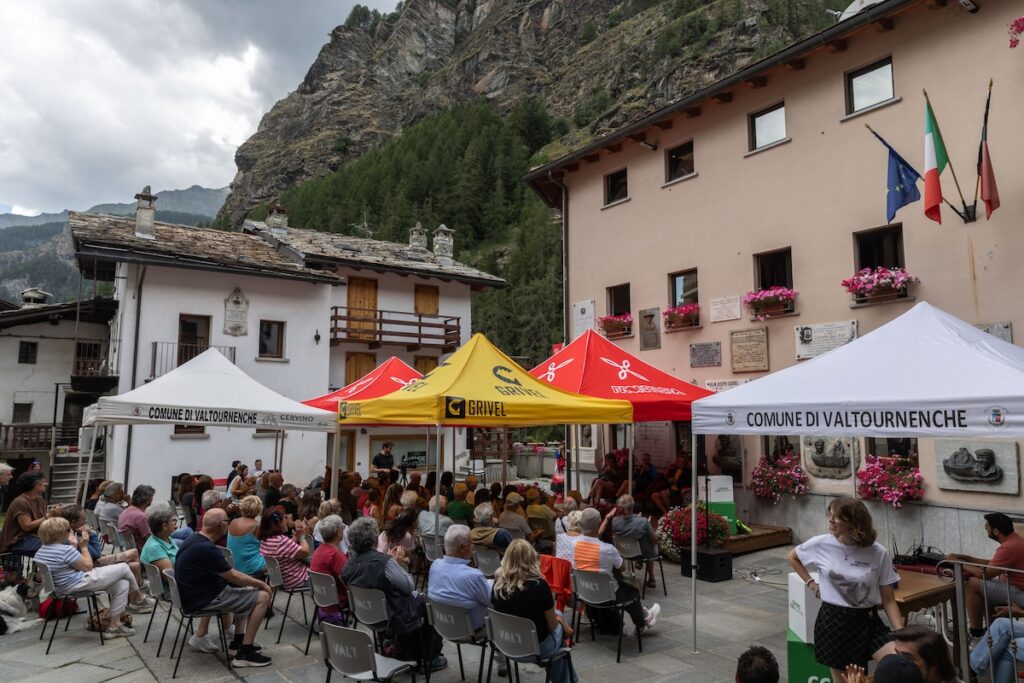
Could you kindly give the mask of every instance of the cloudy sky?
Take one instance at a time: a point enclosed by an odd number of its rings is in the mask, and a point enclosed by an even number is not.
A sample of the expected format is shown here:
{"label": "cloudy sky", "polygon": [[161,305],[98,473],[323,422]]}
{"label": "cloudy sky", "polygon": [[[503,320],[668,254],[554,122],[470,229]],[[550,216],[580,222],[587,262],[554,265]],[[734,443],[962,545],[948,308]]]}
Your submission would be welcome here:
{"label": "cloudy sky", "polygon": [[[127,201],[147,183],[156,191],[197,185],[223,187],[234,177],[233,152],[256,128],[263,113],[299,84],[332,28],[345,21],[354,0],[1,0],[0,5],[0,212],[32,213],[86,208],[100,202]],[[385,10],[394,9],[396,0],[360,0],[362,4]]]}

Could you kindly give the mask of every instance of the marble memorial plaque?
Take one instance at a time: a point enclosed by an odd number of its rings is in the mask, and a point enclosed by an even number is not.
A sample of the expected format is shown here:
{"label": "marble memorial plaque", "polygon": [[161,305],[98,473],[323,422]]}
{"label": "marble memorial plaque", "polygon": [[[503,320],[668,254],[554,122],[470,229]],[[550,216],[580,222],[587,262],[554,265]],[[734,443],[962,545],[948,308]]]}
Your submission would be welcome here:
{"label": "marble memorial plaque", "polygon": [[852,476],[851,467],[851,456],[853,459],[853,469],[859,469],[861,463],[859,443],[859,439],[844,437],[814,436],[804,436],[801,440],[804,469],[813,477],[832,479],[848,479]]}
{"label": "marble memorial plaque", "polygon": [[940,489],[1011,495],[1019,495],[1019,466],[1017,446],[1015,441],[936,439],[934,443],[934,456],[936,468],[936,481]]}
{"label": "marble memorial plaque", "polygon": [[247,336],[248,332],[248,312],[249,302],[240,289],[236,287],[232,293],[224,300],[225,306],[224,326],[223,333],[232,336]]}
{"label": "marble memorial plaque", "polygon": [[692,368],[701,367],[710,367],[721,366],[721,344],[718,340],[714,342],[700,343],[690,344],[690,365]]}
{"label": "marble memorial plaque", "polygon": [[710,308],[710,322],[718,322],[741,319],[741,306],[739,294],[733,296],[711,299],[709,304]]}
{"label": "marble memorial plaque", "polygon": [[660,322],[659,318],[661,313],[659,308],[641,309],[639,323],[640,345],[640,350],[660,349]]}
{"label": "marble memorial plaque", "polygon": [[768,340],[768,328],[759,328],[755,329],[732,331],[730,335],[731,356],[732,372],[761,372],[769,370]]}
{"label": "marble memorial plaque", "polygon": [[584,333],[586,330],[595,328],[595,300],[585,300],[573,304],[572,309],[572,339],[575,339]]}
{"label": "marble memorial plaque", "polygon": [[712,379],[705,382],[707,389],[717,393],[723,391],[748,383],[751,379],[747,378],[733,378],[731,379]]}
{"label": "marble memorial plaque", "polygon": [[857,338],[857,320],[801,326],[795,326],[796,360],[810,359],[846,344]]}
{"label": "marble memorial plaque", "polygon": [[1009,343],[1013,343],[1012,334],[1012,323],[1008,321],[1003,322],[976,324],[977,328]]}

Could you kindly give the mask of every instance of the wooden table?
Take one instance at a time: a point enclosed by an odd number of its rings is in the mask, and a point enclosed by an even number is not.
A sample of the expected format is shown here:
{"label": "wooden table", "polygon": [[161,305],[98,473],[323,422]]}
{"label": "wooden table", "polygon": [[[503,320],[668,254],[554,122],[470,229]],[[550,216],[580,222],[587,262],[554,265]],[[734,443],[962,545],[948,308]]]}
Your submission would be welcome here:
{"label": "wooden table", "polygon": [[956,592],[955,583],[951,580],[943,579],[933,575],[901,570],[897,570],[900,577],[899,587],[896,593],[896,602],[905,619],[910,612],[937,606],[949,601],[952,607],[953,623],[953,645],[954,664],[959,666],[959,611],[955,606]]}

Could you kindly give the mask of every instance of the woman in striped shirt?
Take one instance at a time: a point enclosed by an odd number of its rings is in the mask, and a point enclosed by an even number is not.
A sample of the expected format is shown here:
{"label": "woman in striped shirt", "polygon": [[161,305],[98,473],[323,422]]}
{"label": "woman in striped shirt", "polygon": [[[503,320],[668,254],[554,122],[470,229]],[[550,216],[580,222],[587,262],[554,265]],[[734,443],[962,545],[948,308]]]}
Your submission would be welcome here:
{"label": "woman in striped shirt", "polygon": [[301,520],[296,521],[293,535],[289,535],[283,507],[276,506],[265,511],[261,519],[259,531],[260,552],[264,557],[277,559],[280,566],[284,590],[293,590],[306,584],[308,580],[308,568],[304,561],[310,556],[310,549],[306,534],[305,522]]}

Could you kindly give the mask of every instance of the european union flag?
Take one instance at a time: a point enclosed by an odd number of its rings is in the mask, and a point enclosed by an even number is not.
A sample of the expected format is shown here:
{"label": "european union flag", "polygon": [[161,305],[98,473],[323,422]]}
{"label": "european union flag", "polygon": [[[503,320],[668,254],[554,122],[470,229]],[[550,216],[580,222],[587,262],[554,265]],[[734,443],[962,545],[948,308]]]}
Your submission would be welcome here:
{"label": "european union flag", "polygon": [[920,174],[915,170],[882,138],[875,132],[871,131],[888,150],[887,207],[887,222],[891,222],[899,209],[908,204],[921,199],[921,195],[915,183],[921,178]]}

